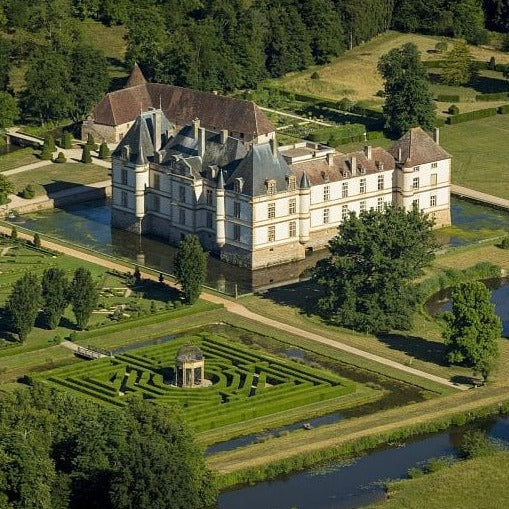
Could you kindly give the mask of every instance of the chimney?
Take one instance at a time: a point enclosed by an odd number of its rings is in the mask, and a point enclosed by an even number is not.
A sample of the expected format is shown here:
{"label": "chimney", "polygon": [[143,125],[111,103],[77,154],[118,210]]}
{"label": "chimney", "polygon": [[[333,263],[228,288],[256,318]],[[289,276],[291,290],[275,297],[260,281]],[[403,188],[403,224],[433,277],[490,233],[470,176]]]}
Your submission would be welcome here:
{"label": "chimney", "polygon": [[199,118],[195,118],[192,123],[193,127],[193,138],[196,139],[198,138],[198,135],[200,127],[200,120]]}
{"label": "chimney", "polygon": [[328,166],[333,166],[333,158],[334,154],[332,153],[327,153],[326,156],[326,158]]}
{"label": "chimney", "polygon": [[228,136],[228,129],[222,129],[220,135],[220,141],[223,145],[227,142]]}
{"label": "chimney", "polygon": [[356,158],[355,156],[351,156],[350,167],[351,165],[351,172],[352,176],[356,176],[357,174],[357,163]]}
{"label": "chimney", "polygon": [[272,138],[270,141],[270,145],[274,161],[277,161],[278,157],[278,151],[277,142],[275,138]]}
{"label": "chimney", "polygon": [[401,147],[398,147],[397,158],[397,162],[401,162],[402,160],[402,151]]}
{"label": "chimney", "polygon": [[200,127],[198,130],[198,156],[199,156],[203,159],[205,152],[205,141],[206,143],[205,134],[205,129]]}
{"label": "chimney", "polygon": [[372,149],[371,145],[366,145],[364,148],[365,155],[368,160],[371,160],[372,156]]}
{"label": "chimney", "polygon": [[162,110],[155,110],[152,116],[153,128],[153,142],[154,150],[157,151],[161,148],[162,138]]}
{"label": "chimney", "polygon": [[438,127],[435,127],[434,130],[433,137],[434,141],[438,146],[440,143],[440,131]]}

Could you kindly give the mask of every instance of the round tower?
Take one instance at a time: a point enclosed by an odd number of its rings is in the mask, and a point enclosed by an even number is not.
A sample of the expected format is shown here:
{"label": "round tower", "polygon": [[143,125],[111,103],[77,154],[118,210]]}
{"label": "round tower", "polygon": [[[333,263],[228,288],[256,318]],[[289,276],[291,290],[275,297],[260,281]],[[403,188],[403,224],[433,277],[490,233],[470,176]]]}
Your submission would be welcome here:
{"label": "round tower", "polygon": [[224,179],[222,170],[220,170],[219,173],[216,190],[216,243],[220,248],[224,246],[226,241],[225,226],[225,198]]}
{"label": "round tower", "polygon": [[301,178],[299,188],[299,242],[304,243],[308,242],[310,239],[310,214],[311,192],[311,186],[307,174],[304,172]]}

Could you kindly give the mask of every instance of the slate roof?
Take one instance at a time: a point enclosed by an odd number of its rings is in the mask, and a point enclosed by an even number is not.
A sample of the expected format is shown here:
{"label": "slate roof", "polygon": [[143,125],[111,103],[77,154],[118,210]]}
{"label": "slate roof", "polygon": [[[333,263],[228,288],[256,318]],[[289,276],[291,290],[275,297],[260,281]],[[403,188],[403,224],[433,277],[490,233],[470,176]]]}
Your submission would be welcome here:
{"label": "slate roof", "polygon": [[143,117],[139,116],[137,117],[133,125],[126,134],[112,154],[112,157],[121,157],[124,146],[129,146],[130,161],[137,163],[139,155],[145,160],[154,156],[154,148],[149,130],[146,121]]}
{"label": "slate roof", "polygon": [[92,113],[93,120],[100,124],[115,126],[133,121],[142,111],[146,111],[150,108],[162,108],[168,118],[173,122],[181,126],[186,125],[196,118],[200,119],[203,126],[213,130],[220,130],[225,128],[231,131],[244,134],[249,141],[253,135],[257,136],[273,132],[275,128],[267,118],[252,101],[247,101],[195,90],[169,85],[145,82],[141,83],[142,73],[134,70],[131,75],[133,83],[126,88],[109,93],[97,104]]}
{"label": "slate roof", "polygon": [[266,181],[275,179],[276,183],[277,192],[284,191],[287,187],[287,176],[292,174],[290,168],[281,154],[274,158],[270,143],[259,144],[253,145],[247,155],[239,164],[235,170],[228,178],[226,184],[226,189],[232,189],[236,178],[242,178],[244,183],[242,193],[253,197],[267,194],[267,190]]}
{"label": "slate roof", "polygon": [[[397,162],[401,162],[405,168],[412,167],[437,161],[452,158],[440,145],[435,143],[431,136],[419,127],[416,127],[411,129],[400,138],[389,150]],[[401,147],[401,161],[398,161],[398,152]]]}

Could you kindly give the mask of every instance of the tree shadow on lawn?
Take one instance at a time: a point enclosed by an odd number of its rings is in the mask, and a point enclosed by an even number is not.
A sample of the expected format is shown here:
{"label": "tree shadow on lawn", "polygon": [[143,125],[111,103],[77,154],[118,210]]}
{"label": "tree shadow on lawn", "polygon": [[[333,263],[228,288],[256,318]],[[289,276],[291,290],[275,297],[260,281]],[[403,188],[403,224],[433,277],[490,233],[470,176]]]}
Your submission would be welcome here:
{"label": "tree shadow on lawn", "polygon": [[147,279],[143,279],[132,288],[136,292],[142,293],[144,299],[158,301],[166,303],[166,302],[180,299],[180,292],[176,289],[162,283]]}
{"label": "tree shadow on lawn", "polygon": [[402,333],[385,333],[383,334],[377,334],[376,337],[379,341],[389,346],[391,349],[401,351],[416,359],[436,364],[445,367],[449,366],[447,359],[445,346],[441,343],[430,341],[420,337]]}

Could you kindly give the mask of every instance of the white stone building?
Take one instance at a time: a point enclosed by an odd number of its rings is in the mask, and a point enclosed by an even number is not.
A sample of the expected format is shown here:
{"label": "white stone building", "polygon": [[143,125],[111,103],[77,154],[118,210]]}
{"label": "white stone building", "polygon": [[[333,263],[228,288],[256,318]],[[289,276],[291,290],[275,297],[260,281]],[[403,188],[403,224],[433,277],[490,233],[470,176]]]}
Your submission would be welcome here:
{"label": "white stone building", "polygon": [[[198,119],[178,130],[162,109],[152,109],[136,118],[112,156],[112,225],[135,232],[155,234],[175,244],[188,234],[197,234],[204,246],[228,262],[255,269],[304,258],[307,251],[324,248],[350,210],[358,213],[371,208],[382,209],[386,203],[394,203],[409,209],[415,204],[435,218],[437,227],[450,224],[450,155],[438,145],[438,130],[434,140],[420,128],[411,129],[388,150],[366,146],[363,151],[343,155],[328,146],[307,142],[277,148],[274,131],[239,136],[238,130],[232,133],[227,123],[215,128],[203,127]],[[257,109],[256,116],[262,120],[265,132],[270,124]]]}

